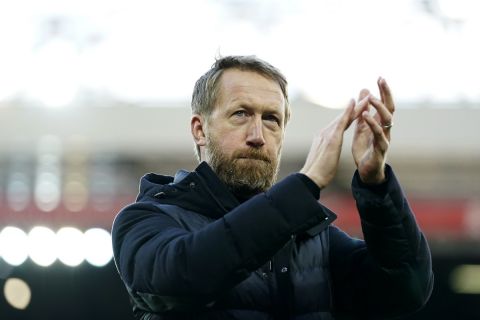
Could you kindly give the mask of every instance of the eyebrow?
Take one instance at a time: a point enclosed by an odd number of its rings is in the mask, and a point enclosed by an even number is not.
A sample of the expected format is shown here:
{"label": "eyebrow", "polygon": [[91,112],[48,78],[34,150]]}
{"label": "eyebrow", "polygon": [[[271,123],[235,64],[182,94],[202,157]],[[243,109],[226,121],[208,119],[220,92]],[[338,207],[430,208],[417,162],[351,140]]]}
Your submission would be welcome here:
{"label": "eyebrow", "polygon": [[[283,114],[282,110],[279,110],[276,108],[271,107],[267,105],[262,107],[262,113],[265,114],[274,114],[280,116]],[[246,103],[241,103],[239,104],[234,106],[228,109],[233,109],[240,108],[244,109],[248,111],[251,111],[256,108]]]}

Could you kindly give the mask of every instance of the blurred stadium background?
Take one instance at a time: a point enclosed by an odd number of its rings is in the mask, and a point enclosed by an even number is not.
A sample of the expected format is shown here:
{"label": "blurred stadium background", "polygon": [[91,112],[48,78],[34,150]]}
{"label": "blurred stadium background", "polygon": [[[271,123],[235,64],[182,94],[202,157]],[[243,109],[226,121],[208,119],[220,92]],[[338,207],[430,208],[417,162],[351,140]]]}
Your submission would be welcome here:
{"label": "blurred stadium background", "polygon": [[[127,296],[111,258],[110,227],[117,211],[135,199],[139,178],[146,172],[173,174],[178,168],[193,169],[195,164],[189,129],[189,98],[194,81],[209,67],[216,55],[255,54],[279,67],[289,79],[293,118],[287,129],[280,176],[300,170],[314,133],[331,120],[354,94],[365,86],[375,92],[375,81],[379,75],[385,77],[394,91],[397,107],[389,163],[393,165],[432,248],[436,281],[431,300],[424,310],[408,319],[480,319],[480,77],[480,46],[480,5],[475,0],[410,0],[406,1],[344,0],[330,1],[244,0],[160,1],[134,0],[32,1],[0,1],[0,319],[132,319]],[[361,236],[355,205],[350,194],[350,180],[354,169],[349,148],[352,134],[348,132],[337,178],[322,194],[321,200],[339,214],[337,224],[354,235]]]}

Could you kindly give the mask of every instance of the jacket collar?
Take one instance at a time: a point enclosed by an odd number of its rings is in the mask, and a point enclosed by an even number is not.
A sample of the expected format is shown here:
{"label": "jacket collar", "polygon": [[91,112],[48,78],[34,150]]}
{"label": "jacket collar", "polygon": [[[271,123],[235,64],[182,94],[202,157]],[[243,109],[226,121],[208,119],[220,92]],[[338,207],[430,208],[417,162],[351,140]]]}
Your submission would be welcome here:
{"label": "jacket collar", "polygon": [[207,190],[218,204],[220,206],[224,207],[225,211],[227,212],[233,209],[240,204],[235,196],[230,192],[225,184],[219,179],[217,175],[212,169],[206,162],[201,162],[199,166],[195,170],[198,176],[200,182],[203,183],[203,187]]}
{"label": "jacket collar", "polygon": [[206,162],[202,162],[194,171],[190,172],[184,170],[180,170],[172,177],[153,174],[148,174],[143,177],[140,184],[140,192],[137,201],[145,200],[146,197],[153,198],[158,202],[165,204],[172,204],[197,213],[216,219],[221,217],[226,213],[234,209],[239,203],[235,196],[231,193],[225,185]]}

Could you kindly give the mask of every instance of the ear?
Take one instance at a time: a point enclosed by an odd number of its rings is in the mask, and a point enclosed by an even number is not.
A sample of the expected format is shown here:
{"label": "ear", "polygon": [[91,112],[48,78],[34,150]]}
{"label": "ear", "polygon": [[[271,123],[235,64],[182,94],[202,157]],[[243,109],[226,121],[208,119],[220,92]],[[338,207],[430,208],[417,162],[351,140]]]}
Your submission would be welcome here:
{"label": "ear", "polygon": [[206,142],[206,138],[204,128],[204,119],[201,115],[195,114],[193,114],[191,120],[191,130],[192,136],[196,145],[199,146],[205,146]]}

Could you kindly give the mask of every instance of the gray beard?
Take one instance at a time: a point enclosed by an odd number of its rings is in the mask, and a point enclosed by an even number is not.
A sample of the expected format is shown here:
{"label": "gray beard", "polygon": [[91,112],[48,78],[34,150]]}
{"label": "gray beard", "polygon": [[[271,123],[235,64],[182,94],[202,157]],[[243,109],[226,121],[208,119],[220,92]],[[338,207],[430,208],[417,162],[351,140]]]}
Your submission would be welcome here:
{"label": "gray beard", "polygon": [[216,141],[207,135],[207,143],[205,151],[206,162],[210,165],[219,178],[237,197],[248,198],[259,193],[264,192],[270,188],[276,180],[279,167],[279,162],[278,158],[273,159],[258,149],[251,147],[248,149],[234,152],[230,158],[221,151]]}

